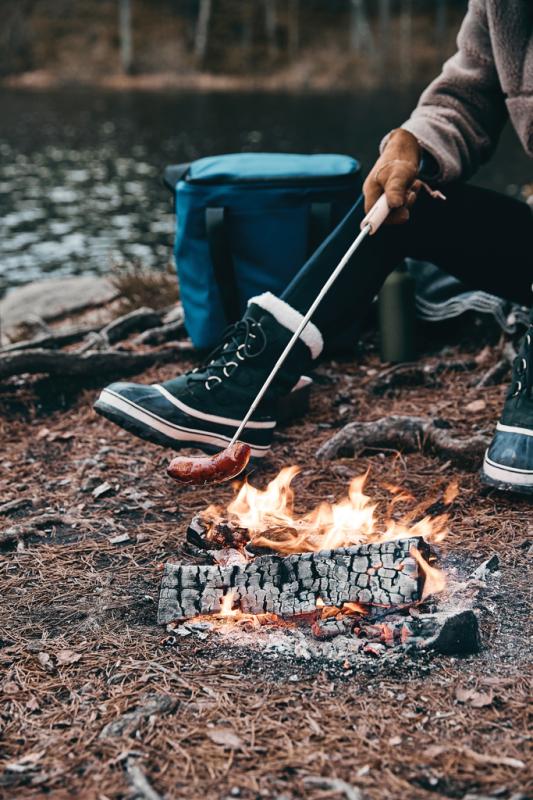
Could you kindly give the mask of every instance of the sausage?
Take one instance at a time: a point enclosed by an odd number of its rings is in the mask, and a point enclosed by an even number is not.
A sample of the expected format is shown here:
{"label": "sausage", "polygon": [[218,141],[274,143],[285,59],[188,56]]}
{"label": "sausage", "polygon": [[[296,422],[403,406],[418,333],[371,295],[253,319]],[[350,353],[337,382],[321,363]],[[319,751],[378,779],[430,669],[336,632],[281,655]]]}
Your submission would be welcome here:
{"label": "sausage", "polygon": [[249,445],[238,441],[224,450],[214,455],[193,457],[181,456],[174,458],[170,463],[167,470],[168,475],[180,483],[191,485],[202,485],[216,483],[222,483],[236,477],[246,468],[251,456],[251,449]]}

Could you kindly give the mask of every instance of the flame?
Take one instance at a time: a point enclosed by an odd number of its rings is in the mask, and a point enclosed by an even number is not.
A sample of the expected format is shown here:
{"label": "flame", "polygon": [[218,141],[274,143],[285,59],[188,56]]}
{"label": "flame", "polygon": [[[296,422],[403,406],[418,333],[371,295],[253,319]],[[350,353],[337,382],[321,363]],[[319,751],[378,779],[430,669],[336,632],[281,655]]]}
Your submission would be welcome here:
{"label": "flame", "polygon": [[416,547],[411,547],[410,553],[418,563],[424,575],[424,583],[421,600],[423,600],[429,596],[442,592],[446,585],[446,577],[443,571],[429,564]]}
{"label": "flame", "polygon": [[240,616],[242,612],[236,608],[234,610],[233,605],[235,600],[236,594],[235,592],[230,592],[222,597],[221,607],[219,612],[218,612],[217,616],[223,618],[232,618]]}
{"label": "flame", "polygon": [[[387,517],[396,511],[398,505],[414,499],[409,493],[396,486],[387,486],[393,497],[384,516],[378,513],[378,505],[364,492],[369,473],[353,478],[349,486],[347,497],[334,504],[323,502],[307,513],[298,516],[294,511],[294,491],[291,485],[299,470],[296,466],[283,468],[263,491],[244,481],[225,511],[212,506],[204,513],[205,519],[219,519],[224,516],[248,532],[254,546],[267,547],[283,554],[307,552],[358,545],[363,543],[391,541],[407,537],[422,537],[427,541],[440,542],[447,532],[447,514],[431,517],[427,512],[434,499],[419,504],[400,520]],[[445,504],[451,503],[458,492],[457,484],[452,484],[446,491]]]}

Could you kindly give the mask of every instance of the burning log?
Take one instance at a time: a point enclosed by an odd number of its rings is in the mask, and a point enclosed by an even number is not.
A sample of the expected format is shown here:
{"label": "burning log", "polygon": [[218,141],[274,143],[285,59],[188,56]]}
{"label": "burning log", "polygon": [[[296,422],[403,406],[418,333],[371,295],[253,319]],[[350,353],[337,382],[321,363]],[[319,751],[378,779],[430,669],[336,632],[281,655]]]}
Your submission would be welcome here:
{"label": "burning log", "polygon": [[231,597],[231,606],[252,614],[272,613],[284,617],[314,612],[321,600],[324,605],[340,607],[345,603],[356,603],[388,606],[410,604],[421,598],[424,579],[423,570],[411,552],[414,547],[427,559],[430,546],[420,537],[411,537],[395,541],[288,555],[262,555],[246,563],[231,566],[166,564],[161,585],[158,614],[158,623],[163,624],[204,614],[213,614],[221,611],[224,598]]}

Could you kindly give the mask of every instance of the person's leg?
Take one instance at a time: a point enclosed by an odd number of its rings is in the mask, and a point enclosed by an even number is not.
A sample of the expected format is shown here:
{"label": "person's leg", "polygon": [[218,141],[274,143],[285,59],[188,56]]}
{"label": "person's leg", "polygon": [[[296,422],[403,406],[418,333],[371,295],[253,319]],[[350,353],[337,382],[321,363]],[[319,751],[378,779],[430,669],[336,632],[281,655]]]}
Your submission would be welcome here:
{"label": "person's leg", "polygon": [[[429,261],[459,278],[468,286],[490,292],[525,305],[531,305],[533,274],[533,217],[527,205],[497,193],[464,184],[445,187],[446,201],[434,199],[423,190],[411,212],[411,220],[403,225],[382,227],[376,235],[366,239],[315,313],[313,320],[326,340],[366,312],[388,274],[406,257]],[[302,268],[281,296],[290,305],[303,313],[308,309],[334,267],[340,260],[358,233],[365,212],[360,201]]]}
{"label": "person's leg", "polygon": [[[385,226],[374,236],[367,239],[323,302],[272,386],[270,396],[245,432],[245,441],[250,443],[256,456],[264,455],[269,448],[276,422],[273,400],[290,391],[322,350],[322,337],[345,328],[366,311],[387,275],[406,255],[431,260],[472,284],[524,302],[531,280],[527,264],[508,261],[502,271],[500,259],[506,255],[506,237],[509,233],[523,247],[530,229],[525,220],[522,206],[499,196],[462,186],[451,187],[450,200],[443,203],[423,195],[418,201],[409,224],[398,227]],[[160,385],[114,384],[104,389],[95,407],[98,412],[140,437],[175,449],[192,445],[208,450],[224,446],[228,442],[274,364],[323,284],[356,236],[363,216],[362,203],[358,204],[300,271],[280,298],[267,294],[252,299],[244,319],[234,326],[208,365]],[[513,208],[521,221],[515,226]]]}

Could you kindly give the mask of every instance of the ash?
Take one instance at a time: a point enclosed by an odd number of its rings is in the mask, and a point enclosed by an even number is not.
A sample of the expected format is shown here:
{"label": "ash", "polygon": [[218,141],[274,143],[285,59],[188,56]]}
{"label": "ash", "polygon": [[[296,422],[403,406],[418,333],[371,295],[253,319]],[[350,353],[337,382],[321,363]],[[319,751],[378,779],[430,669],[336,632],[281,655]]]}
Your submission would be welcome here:
{"label": "ash", "polygon": [[476,602],[480,590],[486,587],[486,580],[497,566],[493,560],[489,568],[482,564],[470,577],[461,578],[456,568],[448,567],[448,584],[445,592],[420,604],[402,609],[369,609],[368,615],[346,615],[341,612],[328,616],[318,610],[316,614],[285,620],[273,615],[249,615],[236,613],[231,617],[199,617],[181,624],[172,623],[167,626],[168,635],[163,644],[170,647],[178,647],[186,640],[200,639],[223,648],[259,654],[270,660],[280,659],[304,662],[319,662],[349,668],[361,666],[373,659],[394,663],[406,656],[414,656],[426,652],[435,652],[450,656],[476,654],[481,648],[481,637]]}

